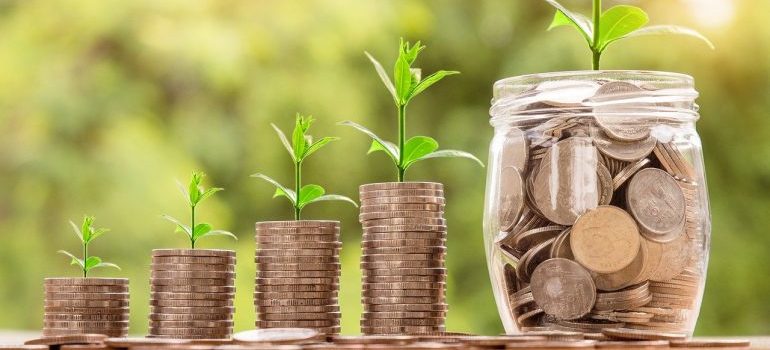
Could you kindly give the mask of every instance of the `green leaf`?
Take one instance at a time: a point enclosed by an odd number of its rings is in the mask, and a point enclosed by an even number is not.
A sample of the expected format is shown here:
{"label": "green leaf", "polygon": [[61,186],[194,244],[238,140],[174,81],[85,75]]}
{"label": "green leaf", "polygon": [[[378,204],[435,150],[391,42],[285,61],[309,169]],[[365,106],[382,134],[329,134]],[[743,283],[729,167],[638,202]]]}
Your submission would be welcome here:
{"label": "green leaf", "polygon": [[112,263],[106,262],[102,262],[92,267],[93,268],[111,267],[116,269],[121,270],[121,268],[117,265]]}
{"label": "green leaf", "polygon": [[308,141],[305,135],[311,124],[313,120],[312,117],[308,117],[307,119],[298,113],[295,120],[295,127],[292,134],[292,141],[295,163],[301,160],[307,146]]}
{"label": "green leaf", "polygon": [[648,15],[641,9],[635,6],[623,5],[618,5],[609,9],[602,14],[600,18],[600,29],[598,42],[595,46],[601,51],[611,42],[623,37],[647,24],[649,20]]}
{"label": "green leaf", "polygon": [[404,57],[410,66],[416,59],[419,54],[425,47],[424,45],[421,45],[421,41],[417,41],[412,47],[409,42],[404,42],[403,38],[400,39],[400,44],[399,48],[400,52],[400,56]]}
{"label": "green leaf", "polygon": [[201,189],[199,187],[205,174],[201,172],[193,172],[188,186],[189,202],[191,206],[195,206],[199,201],[201,193]]}
{"label": "green leaf", "polygon": [[571,12],[555,0],[544,0],[552,6],[557,9],[557,11],[553,21],[548,29],[550,29],[564,25],[571,25],[581,34],[591,47],[593,44],[593,25],[590,19],[578,13]]}
{"label": "green leaf", "polygon": [[298,201],[298,206],[300,209],[317,198],[323,195],[325,191],[321,186],[313,184],[309,184],[303,186],[300,190]]}
{"label": "green leaf", "polygon": [[429,137],[423,136],[415,136],[406,141],[404,146],[403,164],[402,165],[404,169],[408,168],[410,164],[424,156],[433,152],[438,149],[438,145],[437,141]]}
{"label": "green leaf", "polygon": [[323,201],[340,201],[347,202],[351,204],[356,207],[358,207],[358,204],[353,200],[348,197],[340,195],[332,194],[328,194],[316,198],[306,204],[306,205],[312,203]]}
{"label": "green leaf", "polygon": [[372,56],[367,52],[365,52],[366,56],[367,56],[374,66],[377,73],[385,86],[391,94],[395,102],[398,102],[398,99],[395,88],[393,84],[388,76],[386,71],[382,65]]}
{"label": "green leaf", "polygon": [[483,162],[473,155],[467,152],[456,150],[439,150],[426,155],[414,161],[414,162],[433,158],[465,158],[473,160],[483,167],[484,167]]}
{"label": "green leaf", "polygon": [[73,230],[73,231],[80,241],[83,242],[83,236],[82,232],[73,221],[70,220],[69,222]]}
{"label": "green leaf", "polygon": [[68,252],[63,250],[60,250],[57,252],[63,254],[71,258],[71,265],[79,265],[82,269],[85,266],[83,261],[72,254]]}
{"label": "green leaf", "polygon": [[90,257],[89,257],[85,260],[84,269],[84,270],[88,271],[102,263],[102,262],[101,258],[94,256]]}
{"label": "green leaf", "polygon": [[84,216],[84,217],[83,221],[81,225],[81,229],[82,239],[84,243],[90,242],[93,228],[92,229],[93,222],[95,218],[92,216]]}
{"label": "green leaf", "polygon": [[271,125],[278,135],[283,145],[290,155],[293,161],[296,162],[297,160],[294,153],[292,146],[286,136],[275,124],[271,123]]}
{"label": "green leaf", "polygon": [[210,224],[204,223],[198,223],[200,224],[196,224],[193,230],[192,240],[196,240],[201,237],[204,236],[212,230],[212,226]]}
{"label": "green leaf", "polygon": [[655,25],[645,27],[630,33],[616,40],[633,37],[660,35],[671,34],[688,36],[699,39],[707,44],[711,49],[715,49],[714,45],[710,40],[700,33],[698,31],[685,27],[673,25]]}
{"label": "green leaf", "polygon": [[450,75],[461,74],[457,71],[446,71],[442,70],[434,73],[430,75],[423,80],[418,83],[409,94],[409,99],[413,98],[425,90],[445,77]]}
{"label": "green leaf", "polygon": [[276,191],[274,197],[280,196],[284,196],[289,199],[293,206],[297,206],[297,197],[296,193],[292,190],[287,188],[279,183],[275,180],[261,173],[251,174],[251,177],[259,178],[264,180],[270,183],[276,187]]}
{"label": "green leaf", "polygon": [[97,228],[99,229],[94,229],[91,234],[90,240],[87,242],[90,242],[94,240],[98,237],[105,233],[110,231],[109,229],[103,228]]}
{"label": "green leaf", "polygon": [[202,193],[199,199],[198,203],[202,202],[202,201],[211,196],[215,193],[225,190],[222,188],[210,188]]}
{"label": "green leaf", "polygon": [[[351,121],[344,121],[337,124],[339,125],[350,126],[362,132],[370,137],[374,140],[373,144],[370,148],[368,153],[378,150],[385,152],[394,162],[394,164],[398,165],[399,153],[398,148],[392,143],[384,140],[363,126],[360,125]],[[378,149],[375,150],[375,144],[377,144]]]}
{"label": "green leaf", "polygon": [[398,104],[402,105],[406,104],[412,85],[412,78],[409,64],[404,56],[400,56],[396,61],[394,69],[394,78]]}
{"label": "green leaf", "polygon": [[185,233],[188,237],[188,238],[192,238],[193,234],[192,229],[178,220],[168,215],[163,214],[162,217],[167,220],[175,224],[176,228],[175,232],[181,232]]}
{"label": "green leaf", "polygon": [[331,142],[336,141],[340,139],[339,137],[323,137],[310,145],[305,152],[305,153],[302,158],[303,160],[313,153],[314,153],[321,148],[327,144]]}
{"label": "green leaf", "polygon": [[220,230],[212,230],[205,235],[209,236],[214,235],[218,235],[227,236],[232,238],[236,240],[238,239],[237,236],[232,233],[228,231]]}

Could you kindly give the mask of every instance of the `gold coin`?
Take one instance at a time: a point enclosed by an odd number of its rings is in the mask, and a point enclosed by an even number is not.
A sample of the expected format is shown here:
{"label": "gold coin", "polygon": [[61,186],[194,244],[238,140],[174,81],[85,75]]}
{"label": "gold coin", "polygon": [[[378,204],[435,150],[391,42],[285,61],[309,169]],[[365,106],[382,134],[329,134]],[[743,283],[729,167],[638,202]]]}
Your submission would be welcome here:
{"label": "gold coin", "polygon": [[236,254],[231,250],[207,249],[155,249],[151,252],[153,257],[170,256],[183,256],[206,257],[223,257],[234,258]]}
{"label": "gold coin", "polygon": [[638,229],[632,217],[621,209],[613,206],[600,206],[581,215],[575,223],[570,234],[570,247],[577,261],[582,265],[595,272],[602,273],[610,273],[618,271],[626,267],[635,259],[639,249],[640,241]]}
{"label": "gold coin", "polygon": [[616,272],[604,274],[602,273],[590,272],[596,285],[597,289],[605,291],[613,291],[621,289],[634,284],[644,272],[647,255],[647,244],[640,244],[639,252],[636,255],[635,259],[626,267]]}
{"label": "gold coin", "polygon": [[414,189],[422,189],[439,190],[443,190],[443,184],[439,183],[431,182],[389,182],[385,183],[374,183],[366,184],[359,186],[359,192],[365,192],[381,190],[391,190]]}

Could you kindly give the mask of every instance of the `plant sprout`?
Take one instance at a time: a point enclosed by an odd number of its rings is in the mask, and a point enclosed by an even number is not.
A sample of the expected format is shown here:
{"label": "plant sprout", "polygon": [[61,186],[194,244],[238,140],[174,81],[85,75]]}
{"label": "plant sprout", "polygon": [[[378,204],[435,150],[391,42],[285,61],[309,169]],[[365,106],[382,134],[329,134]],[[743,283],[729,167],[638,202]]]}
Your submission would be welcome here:
{"label": "plant sprout", "polygon": [[593,15],[592,20],[581,14],[569,11],[555,0],[544,0],[557,9],[552,22],[548,29],[564,26],[570,26],[578,30],[586,41],[593,55],[592,68],[598,71],[602,54],[609,44],[625,38],[654,35],[673,34],[690,36],[704,41],[712,50],[715,46],[704,36],[693,29],[672,25],[663,25],[645,26],[649,19],[647,13],[638,7],[626,5],[617,5],[603,12],[601,0],[593,0]]}
{"label": "plant sprout", "polygon": [[223,190],[223,188],[214,188],[204,189],[201,183],[206,174],[202,172],[193,172],[189,183],[186,189],[178,180],[177,183],[178,187],[190,207],[191,215],[191,225],[187,226],[178,220],[168,215],[163,215],[163,218],[175,224],[176,228],[175,232],[182,232],[186,234],[190,241],[192,249],[195,249],[195,245],[198,239],[206,236],[219,235],[229,236],[237,240],[237,238],[233,233],[222,230],[213,230],[210,224],[201,222],[196,224],[195,209],[205,199],[211,196],[215,193]]}
{"label": "plant sprout", "polygon": [[71,258],[71,265],[78,265],[81,269],[83,273],[83,277],[86,278],[89,271],[95,268],[106,267],[111,267],[120,270],[120,267],[112,263],[102,261],[101,258],[94,256],[89,256],[88,249],[90,242],[110,230],[103,228],[95,228],[93,224],[95,219],[93,216],[84,216],[84,218],[80,228],[72,221],[69,222],[75,234],[81,242],[82,246],[82,259],[75,256],[75,255],[63,250],[59,250],[58,252]]}
{"label": "plant sprout", "polygon": [[314,120],[312,116],[305,117],[297,113],[295,120],[295,125],[290,142],[284,133],[276,125],[271,124],[278,135],[282,143],[290,155],[294,165],[294,190],[289,189],[270,177],[259,173],[250,176],[262,179],[277,187],[273,197],[285,196],[291,203],[294,209],[294,220],[300,220],[302,209],[309,204],[321,201],[346,201],[357,207],[356,202],[345,196],[333,194],[325,194],[324,188],[315,184],[302,185],[302,166],[307,157],[314,153],[324,146],[339,139],[338,137],[324,137],[314,141],[307,133]]}
{"label": "plant sprout", "polygon": [[447,157],[459,157],[472,159],[483,166],[482,162],[470,153],[456,150],[438,150],[438,142],[432,138],[425,136],[415,136],[406,140],[406,107],[412,99],[445,77],[457,74],[460,72],[440,70],[422,79],[420,68],[411,68],[419,54],[425,47],[419,41],[412,45],[402,39],[399,46],[399,54],[395,64],[392,81],[381,64],[367,52],[367,56],[374,66],[380,78],[392,96],[398,111],[398,144],[384,140],[363,126],[350,121],[344,121],[339,124],[353,127],[372,138],[372,143],[368,153],[380,151],[386,153],[397,167],[397,177],[399,182],[404,181],[405,172],[410,166],[419,161],[432,158]]}

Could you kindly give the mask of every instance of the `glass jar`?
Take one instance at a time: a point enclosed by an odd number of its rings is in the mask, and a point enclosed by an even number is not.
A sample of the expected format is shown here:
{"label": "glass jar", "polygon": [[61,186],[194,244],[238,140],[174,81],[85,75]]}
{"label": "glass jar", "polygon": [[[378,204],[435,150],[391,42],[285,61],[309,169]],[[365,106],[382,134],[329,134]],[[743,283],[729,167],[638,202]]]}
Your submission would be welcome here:
{"label": "glass jar", "polygon": [[701,144],[694,125],[699,117],[692,77],[681,74],[637,71],[587,71],[550,73],[507,78],[495,83],[490,116],[495,132],[491,143],[485,203],[484,235],[488,264],[499,311],[507,334],[539,330],[572,330],[598,333],[604,328],[629,328],[692,334],[702,298],[709,249],[710,219]]}

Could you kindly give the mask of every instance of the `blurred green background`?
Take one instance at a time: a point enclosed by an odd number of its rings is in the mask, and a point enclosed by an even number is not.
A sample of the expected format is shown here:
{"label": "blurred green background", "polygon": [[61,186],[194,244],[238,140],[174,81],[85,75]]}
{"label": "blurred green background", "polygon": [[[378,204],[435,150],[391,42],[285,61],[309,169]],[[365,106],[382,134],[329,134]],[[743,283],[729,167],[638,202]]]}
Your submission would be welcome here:
{"label": "blurred green background", "polygon": [[[375,0],[263,1],[194,0],[78,1],[0,1],[0,250],[0,329],[41,329],[43,277],[78,275],[58,249],[78,250],[66,220],[79,220],[84,213],[96,215],[98,225],[113,229],[93,245],[92,252],[124,267],[122,272],[101,270],[99,276],[125,276],[131,278],[132,334],[146,333],[150,251],[154,248],[185,247],[187,240],[158,216],[163,213],[185,218],[186,208],[173,179],[187,180],[193,168],[209,173],[205,183],[227,188],[199,209],[201,219],[238,234],[238,243],[222,238],[204,239],[200,246],[238,249],[237,330],[253,327],[254,221],[291,218],[291,209],[283,199],[271,199],[272,187],[247,175],[260,171],[290,184],[291,162],[268,123],[290,130],[295,111],[314,115],[318,120],[311,134],[340,136],[344,139],[313,156],[305,165],[305,180],[357,199],[358,184],[395,179],[393,167],[382,154],[367,156],[368,139],[334,123],[348,119],[364,124],[385,137],[395,139],[396,121],[391,99],[363,53],[366,49],[391,68],[399,37],[422,40],[428,47],[417,63],[426,72],[454,68],[464,74],[448,78],[410,104],[408,133],[432,135],[445,147],[467,150],[485,159],[492,130],[487,121],[492,82],[500,78],[527,73],[590,68],[590,57],[578,33],[565,29],[546,32],[553,10],[540,0],[510,0],[379,1]],[[770,258],[770,189],[770,24],[764,14],[770,13],[770,2],[749,0],[623,1],[647,8],[654,24],[680,24],[697,28],[716,42],[716,52],[697,41],[680,37],[643,38],[616,43],[604,56],[603,68],[664,70],[688,73],[696,77],[702,116],[698,126],[704,145],[714,227],[709,277],[697,334],[754,334],[770,332]],[[492,335],[502,331],[487,275],[481,228],[485,171],[466,160],[443,159],[421,163],[406,174],[409,180],[435,180],[446,184],[450,233],[448,263],[450,272],[448,329]],[[344,333],[357,333],[359,316],[359,227],[356,210],[345,204],[329,203],[310,207],[304,213],[307,218],[340,219],[343,224],[343,275],[341,296]],[[563,0],[571,8],[589,12],[588,0]]]}

